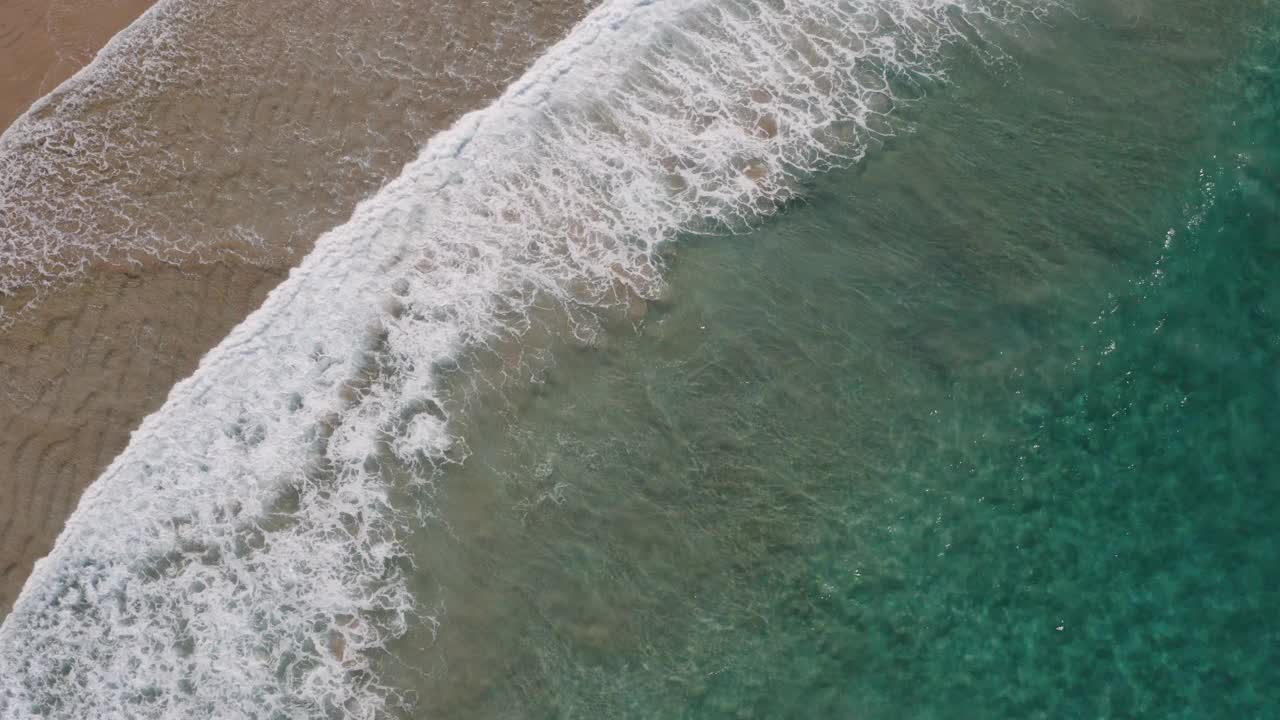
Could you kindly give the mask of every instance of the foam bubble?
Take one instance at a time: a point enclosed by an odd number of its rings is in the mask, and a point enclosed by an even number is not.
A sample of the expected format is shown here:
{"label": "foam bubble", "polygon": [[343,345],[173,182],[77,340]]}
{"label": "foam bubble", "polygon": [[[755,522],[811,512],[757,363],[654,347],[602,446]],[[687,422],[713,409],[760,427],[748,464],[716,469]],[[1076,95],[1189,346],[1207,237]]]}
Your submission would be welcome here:
{"label": "foam bubble", "polygon": [[397,697],[374,676],[369,657],[424,612],[415,606],[404,579],[408,562],[396,529],[416,518],[391,500],[403,482],[424,482],[455,445],[439,371],[473,348],[528,348],[548,331],[590,343],[598,331],[596,309],[640,303],[663,294],[658,249],[681,233],[733,230],[771,213],[813,172],[859,159],[891,126],[886,120],[902,90],[940,75],[940,53],[948,43],[973,37],[976,19],[1016,17],[1020,6],[949,0],[669,0],[614,0],[596,10],[495,103],[432,140],[419,157],[342,226],[324,235],[297,269],[182,382],[83,498],[49,557],[40,562],[0,633],[0,715],[7,717],[379,717]]}

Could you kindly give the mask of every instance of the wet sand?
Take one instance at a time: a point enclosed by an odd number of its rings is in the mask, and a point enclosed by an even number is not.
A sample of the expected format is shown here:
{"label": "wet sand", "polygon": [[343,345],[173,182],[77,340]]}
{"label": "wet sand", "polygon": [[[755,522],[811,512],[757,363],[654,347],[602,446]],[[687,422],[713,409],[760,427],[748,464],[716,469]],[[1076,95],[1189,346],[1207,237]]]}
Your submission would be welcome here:
{"label": "wet sand", "polygon": [[[83,490],[120,451],[143,416],[160,406],[173,382],[191,373],[200,357],[261,301],[322,232],[345,219],[357,202],[392,177],[430,135],[491,99],[594,4],[588,0],[506,0],[478,5],[458,0],[258,3],[225,0],[200,3],[167,2],[112,43],[90,72],[61,87],[11,128],[0,148],[0,261],[9,251],[9,293],[0,295],[0,316],[14,319],[0,329],[0,616],[7,612],[36,559],[46,554]],[[22,257],[44,258],[24,268]]]}
{"label": "wet sand", "polygon": [[126,26],[152,4],[151,0],[8,0],[0,6],[0,68],[5,68],[0,73],[0,128],[7,127],[38,98],[48,93],[89,62],[106,41]]}

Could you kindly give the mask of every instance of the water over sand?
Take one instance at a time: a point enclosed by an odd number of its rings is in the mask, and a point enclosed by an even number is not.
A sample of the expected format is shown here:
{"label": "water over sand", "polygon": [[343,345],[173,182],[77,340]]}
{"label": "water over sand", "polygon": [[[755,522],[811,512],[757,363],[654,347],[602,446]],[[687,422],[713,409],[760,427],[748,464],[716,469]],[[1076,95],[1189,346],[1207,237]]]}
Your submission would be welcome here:
{"label": "water over sand", "polygon": [[41,101],[0,139],[0,212],[0,354],[0,613],[8,609],[35,559],[45,554],[82,490],[122,448],[140,419],[159,405],[173,382],[189,374],[200,356],[257,305],[322,231],[344,219],[359,200],[392,176],[432,134],[493,97],[589,9],[589,1],[433,2],[428,13],[413,2],[270,2],[167,0],[115,39],[92,67]]}

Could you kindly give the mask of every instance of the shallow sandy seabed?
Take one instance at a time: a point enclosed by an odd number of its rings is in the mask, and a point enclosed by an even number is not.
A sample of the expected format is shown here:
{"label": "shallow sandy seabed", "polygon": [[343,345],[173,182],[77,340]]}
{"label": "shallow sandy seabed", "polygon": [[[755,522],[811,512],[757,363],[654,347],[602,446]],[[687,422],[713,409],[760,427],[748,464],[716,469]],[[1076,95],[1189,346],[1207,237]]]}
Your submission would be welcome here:
{"label": "shallow sandy seabed", "polygon": [[[508,0],[480,5],[449,0],[424,4],[390,0],[257,3],[223,0],[193,5],[168,0],[120,37],[141,38],[140,25],[164,23],[164,45],[178,49],[154,75],[84,73],[58,89],[11,128],[39,127],[29,138],[2,148],[9,167],[75,168],[71,178],[40,177],[39,193],[14,182],[0,199],[34,237],[64,222],[76,228],[74,253],[99,241],[114,249],[86,263],[87,272],[65,282],[55,279],[33,306],[31,291],[0,296],[0,314],[18,318],[0,330],[0,614],[8,612],[35,560],[45,555],[83,490],[125,445],[141,418],[160,406],[173,382],[190,374],[201,356],[261,302],[320,233],[345,219],[357,202],[398,172],[432,134],[490,100],[591,7],[591,0]],[[49,78],[68,75],[120,26],[146,7],[145,3],[116,0],[95,5],[94,14],[78,14],[67,0],[21,4],[0,17],[0,53],[24,56],[20,77],[0,77],[0,113],[17,114],[53,81],[31,81],[43,56]],[[54,156],[58,128],[75,124],[80,137],[109,138],[68,159]],[[121,216],[139,242],[200,249],[185,260],[179,252],[154,261],[147,252],[115,252],[135,239],[122,231]],[[155,43],[116,42],[104,54],[153,56]],[[58,52],[64,37],[42,34],[40,12],[48,7],[50,28],[63,28],[76,52]],[[51,211],[27,212],[33,203],[51,197]]]}
{"label": "shallow sandy seabed", "polygon": [[6,127],[37,99],[52,90],[91,60],[106,41],[133,20],[152,4],[150,0],[11,0],[0,5],[0,67],[5,68],[0,74],[0,127]]}

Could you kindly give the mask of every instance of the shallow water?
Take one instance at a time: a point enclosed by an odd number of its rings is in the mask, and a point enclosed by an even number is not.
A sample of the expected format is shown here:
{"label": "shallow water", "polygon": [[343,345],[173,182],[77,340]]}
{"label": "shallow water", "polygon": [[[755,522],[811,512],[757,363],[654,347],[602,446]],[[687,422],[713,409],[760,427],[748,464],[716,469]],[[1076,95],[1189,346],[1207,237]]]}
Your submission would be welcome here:
{"label": "shallow water", "polygon": [[[394,176],[431,136],[491,101],[597,3],[584,0],[468,2],[432,1],[428,13],[418,1],[162,0],[105,47],[92,63],[0,134],[0,618],[7,614],[35,561],[47,553],[83,491],[125,447],[133,430],[231,329],[255,309],[324,232],[349,217],[354,207]],[[120,0],[92,3],[67,0],[23,0],[0,9],[0,21],[43,8],[32,21],[77,46],[89,40],[79,27],[110,35],[109,17],[139,4]],[[43,63],[19,34],[0,27],[0,77],[23,74],[7,56]]]}
{"label": "shallow water", "polygon": [[898,93],[918,93],[939,76],[946,47],[971,44],[997,54],[982,32],[1034,17],[1035,4],[962,5],[954,0],[764,3],[616,0],[596,10],[489,107],[434,138],[398,177],[358,207],[351,221],[327,233],[258,310],[237,327],[133,434],[130,444],[84,495],[49,556],[36,567],[0,631],[0,713],[171,717],[181,715],[377,717],[400,693],[370,662],[414,620],[433,613],[409,587],[415,575],[405,543],[407,523],[435,508],[427,494],[435,470],[466,456],[466,416],[492,391],[519,391],[556,346],[595,346],[612,312],[635,317],[664,295],[656,253],[680,234],[739,228],[774,212],[814,173],[861,157],[889,131]]}
{"label": "shallow water", "polygon": [[1267,439],[1276,425],[1274,295],[1277,159],[1275,6],[1187,7],[1166,3],[1144,18],[1103,9],[1005,39],[1011,57],[994,65],[960,53],[948,82],[907,113],[911,127],[854,169],[820,177],[786,212],[749,234],[682,239],[669,256],[670,301],[616,325],[601,348],[561,352],[530,393],[492,404],[465,432],[472,455],[440,483],[437,517],[414,544],[416,594],[435,609],[434,622],[393,647],[392,672],[429,717],[1266,717],[1278,707],[1274,659],[1277,534],[1268,521],[1277,500]]}

